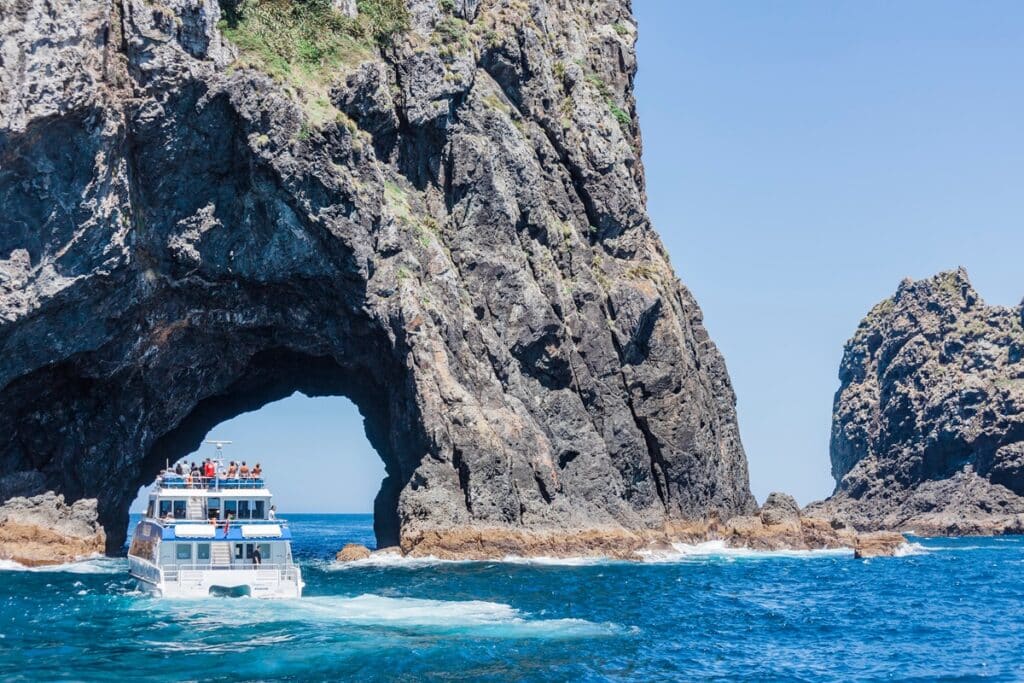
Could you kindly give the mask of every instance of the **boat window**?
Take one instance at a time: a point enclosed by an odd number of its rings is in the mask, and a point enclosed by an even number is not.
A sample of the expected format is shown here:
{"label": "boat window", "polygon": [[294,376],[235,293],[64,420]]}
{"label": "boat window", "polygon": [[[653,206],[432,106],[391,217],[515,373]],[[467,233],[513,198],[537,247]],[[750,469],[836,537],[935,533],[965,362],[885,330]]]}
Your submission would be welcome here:
{"label": "boat window", "polygon": [[237,501],[233,500],[224,500],[224,507],[225,517],[230,516],[237,518]]}
{"label": "boat window", "polygon": [[148,504],[146,516],[150,518],[154,516],[154,509],[155,505],[153,500],[150,500]]}
{"label": "boat window", "polygon": [[245,559],[251,560],[253,555],[254,544],[249,543],[245,545]]}
{"label": "boat window", "polygon": [[271,546],[269,543],[261,543],[258,544],[261,556],[263,562],[270,562]]}
{"label": "boat window", "polygon": [[265,519],[265,501],[261,500],[255,500],[254,503],[253,519]]}
{"label": "boat window", "polygon": [[167,500],[161,500],[159,504],[160,514],[161,518],[169,516],[171,512],[171,501]]}
{"label": "boat window", "polygon": [[176,558],[179,560],[192,560],[192,545],[188,543],[178,543],[176,547]]}
{"label": "boat window", "polygon": [[235,551],[234,558],[238,560],[243,559],[243,544],[235,544]]}
{"label": "boat window", "polygon": [[220,508],[220,498],[212,498],[212,497],[207,500],[207,507],[209,514],[211,517],[218,513]]}
{"label": "boat window", "polygon": [[201,543],[197,545],[197,559],[206,561],[210,560],[210,549],[211,547],[209,543]]}
{"label": "boat window", "polygon": [[238,503],[238,515],[240,519],[248,519],[251,517],[250,510],[250,500],[239,500]]}
{"label": "boat window", "polygon": [[173,500],[174,518],[177,519],[184,519],[186,516],[186,502],[183,500]]}

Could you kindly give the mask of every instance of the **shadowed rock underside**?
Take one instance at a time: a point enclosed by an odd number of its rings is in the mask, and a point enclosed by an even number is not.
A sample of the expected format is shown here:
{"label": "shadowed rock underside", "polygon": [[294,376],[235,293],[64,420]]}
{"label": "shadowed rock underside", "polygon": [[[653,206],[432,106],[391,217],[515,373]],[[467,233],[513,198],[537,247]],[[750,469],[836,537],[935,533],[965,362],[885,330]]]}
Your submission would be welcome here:
{"label": "shadowed rock underside", "polygon": [[1024,533],[1024,304],[1015,308],[986,306],[972,286],[962,268],[919,281],[904,280],[893,297],[875,306],[846,345],[840,373],[841,387],[835,398],[831,448],[832,472],[839,485],[829,500],[809,506],[812,514],[828,516],[860,528],[902,529],[937,535]]}
{"label": "shadowed rock underside", "polygon": [[533,533],[573,535],[662,530],[672,523],[753,512],[729,377],[690,293],[678,282],[647,216],[633,93],[636,30],[628,1],[408,0],[408,27],[371,48],[357,47],[318,85],[271,78],[220,34],[221,8],[208,0],[13,0],[0,18],[0,498],[56,491],[71,501],[95,497],[111,551],[122,545],[128,505],[165,462],[186,455],[216,423],[294,392],[346,395],[356,403],[387,472],[374,508],[378,543],[423,551],[459,546],[467,536],[508,549]]}

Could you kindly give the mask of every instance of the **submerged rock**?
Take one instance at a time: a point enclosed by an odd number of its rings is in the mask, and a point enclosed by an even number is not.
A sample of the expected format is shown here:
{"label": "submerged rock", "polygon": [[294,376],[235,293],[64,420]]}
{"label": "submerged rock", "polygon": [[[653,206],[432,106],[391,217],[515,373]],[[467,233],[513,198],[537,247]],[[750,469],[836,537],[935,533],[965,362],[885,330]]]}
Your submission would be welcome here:
{"label": "submerged rock", "polygon": [[[318,22],[318,48],[330,58],[303,62],[308,50],[274,44],[275,55],[240,48],[250,22],[280,11],[281,3],[235,2],[225,17],[215,0],[20,0],[0,16],[0,476],[23,473],[6,484],[11,492],[57,491],[69,500],[96,499],[110,550],[120,550],[129,506],[165,462],[189,454],[216,423],[295,392],[348,395],[361,410],[369,438],[388,471],[374,505],[378,546],[401,544],[409,552],[517,553],[548,551],[546,538],[573,528],[575,546],[600,545],[605,534],[627,539],[667,524],[754,513],[733,395],[723,359],[703,327],[701,309],[676,276],[646,213],[641,140],[635,114],[636,31],[628,0],[439,3],[408,0],[386,22],[357,13],[361,3],[333,3],[350,18]],[[246,11],[264,3],[270,14]]]}
{"label": "submerged rock", "polygon": [[854,557],[858,559],[892,556],[896,554],[898,550],[906,544],[906,540],[901,533],[881,531],[858,534],[854,546]]}
{"label": "submerged rock", "polygon": [[366,559],[371,556],[371,551],[364,545],[353,543],[347,543],[336,555],[336,560],[342,562],[351,562]]}
{"label": "submerged rock", "polygon": [[96,501],[83,499],[69,506],[65,502],[63,496],[48,493],[30,498],[13,497],[0,507],[0,559],[12,560],[26,566],[37,566],[66,563],[104,552],[106,535],[97,522]]}
{"label": "submerged rock", "polygon": [[862,529],[897,529],[932,535],[1021,533],[1024,528],[1024,305],[1013,308],[986,306],[972,286],[962,268],[917,282],[903,281],[894,296],[873,308],[846,346],[840,372],[841,386],[835,398],[831,448],[832,471],[838,485],[831,499],[810,506],[811,513]]}

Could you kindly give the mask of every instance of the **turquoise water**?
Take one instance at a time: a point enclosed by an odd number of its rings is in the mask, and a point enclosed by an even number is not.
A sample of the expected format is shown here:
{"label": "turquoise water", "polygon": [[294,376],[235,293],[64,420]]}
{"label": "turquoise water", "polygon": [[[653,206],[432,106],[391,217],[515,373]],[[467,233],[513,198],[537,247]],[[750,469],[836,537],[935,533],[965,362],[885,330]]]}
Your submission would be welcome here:
{"label": "turquoise water", "polygon": [[333,553],[348,540],[372,544],[370,516],[292,515],[296,555],[304,568],[307,596],[299,601],[261,601],[250,599],[161,600],[137,592],[122,559],[102,559],[49,571],[26,571],[7,566],[0,573],[0,677],[7,680],[203,679],[309,680],[351,678],[362,680],[601,680],[772,679],[810,681],[868,679],[1024,680],[1024,538],[980,539],[917,539],[911,555],[862,562],[842,553],[756,554],[703,546],[639,563],[411,563],[340,568],[332,563]]}

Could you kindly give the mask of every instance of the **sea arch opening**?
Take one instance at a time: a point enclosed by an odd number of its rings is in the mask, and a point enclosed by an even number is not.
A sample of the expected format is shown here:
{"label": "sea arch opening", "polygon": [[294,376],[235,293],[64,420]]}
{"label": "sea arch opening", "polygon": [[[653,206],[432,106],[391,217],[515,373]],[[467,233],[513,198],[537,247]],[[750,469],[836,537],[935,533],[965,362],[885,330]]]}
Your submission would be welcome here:
{"label": "sea arch opening", "polygon": [[[200,448],[178,461],[186,470],[190,463],[202,463],[207,458],[221,458],[225,466],[230,462],[245,462],[249,468],[259,466],[271,492],[279,515],[315,513],[373,514],[375,500],[387,475],[383,462],[365,435],[363,419],[354,403],[344,396],[309,396],[297,391],[282,399],[271,402],[256,410],[244,412],[213,427],[207,434]],[[129,512],[139,514],[146,512],[151,486],[148,482],[141,488]],[[206,440],[230,440],[220,452]],[[177,463],[168,462],[172,470]]]}
{"label": "sea arch opening", "polygon": [[[290,470],[293,483],[298,478],[307,479],[323,501],[331,500],[331,479],[317,475],[318,466],[348,457],[349,444],[356,443],[363,461],[372,449],[381,464],[369,469],[379,474],[372,507],[374,534],[379,548],[399,544],[398,496],[415,468],[415,441],[394,425],[395,398],[387,384],[370,375],[354,371],[328,356],[315,356],[286,349],[275,349],[254,354],[242,375],[224,390],[198,401],[186,418],[157,439],[141,462],[132,498],[148,488],[168,463],[203,458],[213,453],[212,447],[202,443],[208,438],[230,439],[236,443],[226,447],[226,460],[261,461],[267,482],[279,502],[288,502],[274,482],[277,474]],[[252,448],[252,438],[226,431],[236,419],[243,425],[262,414],[267,406],[327,398],[335,398],[312,419],[335,421],[349,431],[339,444],[324,444],[314,463],[307,460],[309,453],[281,448],[289,439],[271,439],[276,455],[266,447]],[[116,552],[124,541],[108,529],[108,551]],[[334,487],[334,497],[339,507],[343,505],[340,488]],[[276,426],[287,430],[287,419],[277,419]],[[126,522],[131,500],[119,517]],[[274,430],[275,424],[267,424],[265,430]],[[399,426],[410,422],[397,418]],[[403,443],[413,448],[400,448]]]}

